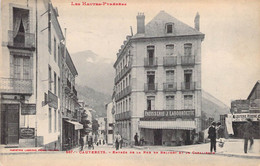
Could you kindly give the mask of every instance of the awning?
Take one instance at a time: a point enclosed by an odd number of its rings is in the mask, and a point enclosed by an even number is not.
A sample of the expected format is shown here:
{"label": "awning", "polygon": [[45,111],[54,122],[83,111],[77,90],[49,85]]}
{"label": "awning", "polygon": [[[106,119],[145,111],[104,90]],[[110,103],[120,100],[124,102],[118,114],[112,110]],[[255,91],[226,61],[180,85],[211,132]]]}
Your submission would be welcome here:
{"label": "awning", "polygon": [[157,129],[176,129],[191,130],[196,129],[195,121],[141,121],[139,122],[139,126],[140,128]]}
{"label": "awning", "polygon": [[67,122],[73,124],[75,128],[75,130],[83,129],[83,125],[79,123],[74,121],[66,120]]}

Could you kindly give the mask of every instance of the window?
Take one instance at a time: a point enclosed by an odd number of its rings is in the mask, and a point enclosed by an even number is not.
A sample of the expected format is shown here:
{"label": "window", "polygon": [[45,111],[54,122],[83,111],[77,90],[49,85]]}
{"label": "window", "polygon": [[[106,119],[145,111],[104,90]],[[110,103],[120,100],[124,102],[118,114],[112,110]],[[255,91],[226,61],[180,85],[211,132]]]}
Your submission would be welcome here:
{"label": "window", "polygon": [[191,95],[184,95],[184,109],[193,109],[193,96]]}
{"label": "window", "polygon": [[184,73],[184,82],[185,86],[184,84],[185,88],[186,89],[190,89],[191,88],[192,78],[192,70],[185,70]]}
{"label": "window", "polygon": [[54,94],[57,95],[57,79],[56,81],[57,77],[56,79],[57,75],[56,77],[56,72],[54,72]]}
{"label": "window", "polygon": [[172,23],[168,23],[167,25],[166,23],[166,33],[173,33],[173,24]]}
{"label": "window", "polygon": [[169,83],[173,83],[174,81],[174,71],[172,70],[168,70],[170,71],[166,71],[166,82]]}
{"label": "window", "polygon": [[50,92],[52,89],[52,85],[51,87],[52,79],[52,73],[51,75],[52,71],[51,73],[51,67],[49,66],[48,78],[49,88]]}
{"label": "window", "polygon": [[14,78],[20,79],[21,77],[21,58],[15,56],[14,59]]}
{"label": "window", "polygon": [[27,32],[28,34],[30,29],[29,14],[29,10],[19,8],[15,8],[14,6],[13,11],[13,42],[14,46],[22,47],[27,46],[28,43],[25,42],[28,40],[28,35],[26,35]]}
{"label": "window", "polygon": [[174,52],[174,45],[166,45],[166,55],[169,56],[173,56]]}
{"label": "window", "polygon": [[56,38],[54,38],[54,60],[56,63],[56,50],[57,52],[56,47]]}
{"label": "window", "polygon": [[15,56],[14,54],[13,63],[13,70],[14,78],[21,79],[30,79],[30,59],[29,57]]}
{"label": "window", "polygon": [[153,71],[148,71],[147,74],[147,80],[148,86],[148,90],[155,90],[155,72]]}
{"label": "window", "polygon": [[57,130],[57,110],[55,108],[54,113],[54,132],[58,131]]}
{"label": "window", "polygon": [[155,108],[155,97],[154,96],[150,96],[148,97],[147,98],[147,110],[154,110]]}
{"label": "window", "polygon": [[60,97],[60,92],[61,94],[60,89],[60,78],[58,76],[58,97]]}
{"label": "window", "polygon": [[154,46],[147,46],[147,50],[148,60],[148,65],[154,65],[154,53],[155,49]]}
{"label": "window", "polygon": [[166,110],[173,110],[174,108],[174,96],[166,96]]}
{"label": "window", "polygon": [[192,52],[192,44],[191,43],[187,43],[185,44],[184,45],[184,56],[191,56]]}
{"label": "window", "polygon": [[61,58],[60,60],[61,56],[61,52],[59,44],[58,46],[58,64],[60,67]]}
{"label": "window", "polygon": [[52,110],[53,109],[49,108],[49,119],[48,117],[49,123],[49,133],[53,132],[52,131]]}

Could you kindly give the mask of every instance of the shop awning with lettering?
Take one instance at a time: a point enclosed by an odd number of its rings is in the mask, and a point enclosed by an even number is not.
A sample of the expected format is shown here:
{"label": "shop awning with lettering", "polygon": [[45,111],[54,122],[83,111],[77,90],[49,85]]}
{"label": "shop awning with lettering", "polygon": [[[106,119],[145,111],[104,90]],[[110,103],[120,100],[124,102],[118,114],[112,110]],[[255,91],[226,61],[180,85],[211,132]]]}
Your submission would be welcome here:
{"label": "shop awning with lettering", "polygon": [[174,129],[191,130],[196,129],[195,121],[141,121],[139,122],[139,126],[140,128],[155,129]]}
{"label": "shop awning with lettering", "polygon": [[83,125],[79,123],[74,121],[66,120],[67,122],[73,124],[75,128],[75,130],[83,129]]}

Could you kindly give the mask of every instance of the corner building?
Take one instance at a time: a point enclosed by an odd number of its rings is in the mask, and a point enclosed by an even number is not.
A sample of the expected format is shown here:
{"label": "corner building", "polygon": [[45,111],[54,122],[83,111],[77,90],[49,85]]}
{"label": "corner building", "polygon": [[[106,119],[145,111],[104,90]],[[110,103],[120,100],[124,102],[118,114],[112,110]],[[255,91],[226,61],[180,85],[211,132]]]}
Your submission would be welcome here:
{"label": "corner building", "polygon": [[117,55],[117,59],[114,65],[116,72],[114,92],[115,106],[115,128],[122,136],[125,142],[129,144],[134,144],[134,136],[137,132],[140,138],[144,139],[146,145],[173,145],[192,144],[195,133],[201,131],[201,123],[200,121],[201,111],[201,43],[205,36],[199,30],[199,21],[200,17],[198,12],[194,20],[195,28],[190,27],[163,11],[160,11],[149,23],[145,25],[145,17],[143,13],[138,13],[137,17],[137,34],[127,37]]}

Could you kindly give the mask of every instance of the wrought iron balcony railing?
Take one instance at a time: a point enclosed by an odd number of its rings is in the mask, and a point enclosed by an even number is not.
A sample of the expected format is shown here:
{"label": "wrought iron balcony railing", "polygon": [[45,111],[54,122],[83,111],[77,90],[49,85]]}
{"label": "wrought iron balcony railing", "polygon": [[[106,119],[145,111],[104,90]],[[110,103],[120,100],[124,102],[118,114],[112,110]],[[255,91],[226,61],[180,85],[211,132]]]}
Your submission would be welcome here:
{"label": "wrought iron balcony railing", "polygon": [[157,90],[157,83],[145,83],[144,86],[144,91],[147,92],[156,92]]}
{"label": "wrought iron balcony railing", "polygon": [[144,67],[157,67],[158,63],[158,58],[156,57],[154,58],[144,58]]}
{"label": "wrought iron balcony railing", "polygon": [[164,83],[163,86],[163,90],[167,92],[177,91],[177,83],[175,82],[170,82],[168,83]]}
{"label": "wrought iron balcony railing", "polygon": [[16,34],[15,33],[14,31],[10,31],[9,29],[8,34],[8,46],[12,47],[21,48],[34,48],[35,46],[35,34],[31,33],[20,33],[20,32]]}
{"label": "wrought iron balcony railing", "polygon": [[182,82],[182,86],[181,87],[183,91],[192,91],[196,89],[196,83],[194,82]]}
{"label": "wrought iron balcony railing", "polygon": [[0,92],[4,93],[21,94],[31,94],[33,93],[32,80],[33,79],[25,79],[7,78],[0,78]]}
{"label": "wrought iron balcony railing", "polygon": [[195,56],[181,56],[181,64],[184,65],[194,65],[195,63]]}
{"label": "wrought iron balcony railing", "polygon": [[177,56],[168,56],[163,58],[163,63],[164,67],[170,67],[178,65],[177,64]]}

